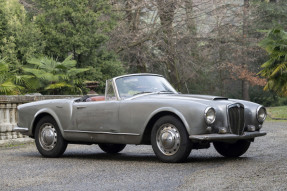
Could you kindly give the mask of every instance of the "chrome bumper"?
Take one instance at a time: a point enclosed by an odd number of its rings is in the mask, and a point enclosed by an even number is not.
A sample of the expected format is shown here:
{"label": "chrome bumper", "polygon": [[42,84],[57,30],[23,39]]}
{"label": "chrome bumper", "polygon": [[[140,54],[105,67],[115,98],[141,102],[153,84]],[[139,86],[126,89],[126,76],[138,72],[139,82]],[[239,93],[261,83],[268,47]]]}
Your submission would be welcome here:
{"label": "chrome bumper", "polygon": [[189,136],[189,139],[193,140],[202,141],[212,141],[229,140],[233,140],[246,139],[250,139],[261,136],[264,136],[268,133],[264,132],[260,132],[256,131],[258,132],[244,132],[244,134],[243,135],[227,134],[209,134],[197,135],[193,135]]}
{"label": "chrome bumper", "polygon": [[13,128],[13,131],[18,132],[19,132],[24,135],[28,135],[28,128],[20,127],[17,126]]}

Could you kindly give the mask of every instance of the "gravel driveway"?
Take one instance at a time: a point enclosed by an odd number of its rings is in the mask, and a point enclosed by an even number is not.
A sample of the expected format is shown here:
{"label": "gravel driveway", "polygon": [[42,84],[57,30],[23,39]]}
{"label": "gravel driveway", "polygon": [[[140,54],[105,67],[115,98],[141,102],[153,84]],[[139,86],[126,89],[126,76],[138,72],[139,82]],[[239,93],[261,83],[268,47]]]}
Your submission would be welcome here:
{"label": "gravel driveway", "polygon": [[159,162],[153,152],[151,146],[127,146],[119,155],[111,155],[103,153],[96,145],[89,146],[81,145],[69,145],[63,157],[55,159],[50,159],[44,158],[38,153],[34,144],[29,144],[13,147],[0,147],[0,190],[94,190],[203,190],[201,191],[211,190],[287,190],[287,122],[266,122],[263,129],[268,132],[267,136],[256,139],[246,154],[237,159],[226,159],[217,154],[213,147],[206,150],[194,150],[189,157],[187,163],[175,164],[168,164]]}

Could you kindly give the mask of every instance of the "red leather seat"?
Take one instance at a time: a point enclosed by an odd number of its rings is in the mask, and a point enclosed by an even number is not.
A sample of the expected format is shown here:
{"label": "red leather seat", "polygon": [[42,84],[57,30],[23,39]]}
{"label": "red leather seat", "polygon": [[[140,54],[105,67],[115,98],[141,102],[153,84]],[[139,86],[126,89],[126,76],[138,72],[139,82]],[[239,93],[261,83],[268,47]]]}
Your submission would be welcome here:
{"label": "red leather seat", "polygon": [[95,97],[91,97],[90,96],[89,101],[105,101],[105,96],[93,96]]}

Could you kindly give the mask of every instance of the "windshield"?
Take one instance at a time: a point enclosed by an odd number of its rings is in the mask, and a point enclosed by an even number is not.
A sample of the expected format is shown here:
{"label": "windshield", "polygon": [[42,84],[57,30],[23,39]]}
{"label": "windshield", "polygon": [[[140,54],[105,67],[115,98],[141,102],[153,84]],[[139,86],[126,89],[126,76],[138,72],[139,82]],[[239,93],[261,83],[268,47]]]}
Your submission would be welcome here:
{"label": "windshield", "polygon": [[120,98],[124,99],[137,95],[147,93],[178,93],[174,89],[165,78],[158,76],[146,75],[148,76],[128,76],[116,79],[116,84]]}

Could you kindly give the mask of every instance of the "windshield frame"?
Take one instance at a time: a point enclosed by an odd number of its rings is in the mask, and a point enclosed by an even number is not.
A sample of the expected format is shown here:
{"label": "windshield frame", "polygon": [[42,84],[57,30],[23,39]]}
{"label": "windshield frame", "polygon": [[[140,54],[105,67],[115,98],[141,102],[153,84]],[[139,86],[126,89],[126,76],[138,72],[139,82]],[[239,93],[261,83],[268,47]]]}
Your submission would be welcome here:
{"label": "windshield frame", "polygon": [[121,78],[126,78],[134,76],[155,76],[163,78],[168,84],[172,88],[171,91],[172,92],[165,92],[168,93],[178,94],[178,93],[166,79],[161,75],[157,74],[144,73],[140,73],[138,74],[132,74],[120,76],[116,77],[112,79],[113,83],[114,90],[117,98],[119,100],[126,100],[133,99],[137,97],[140,97],[145,95],[154,94],[158,94],[162,92],[158,91],[152,92],[141,93],[143,94],[134,95],[130,97],[124,98],[126,97],[121,97],[119,93],[116,81]]}

